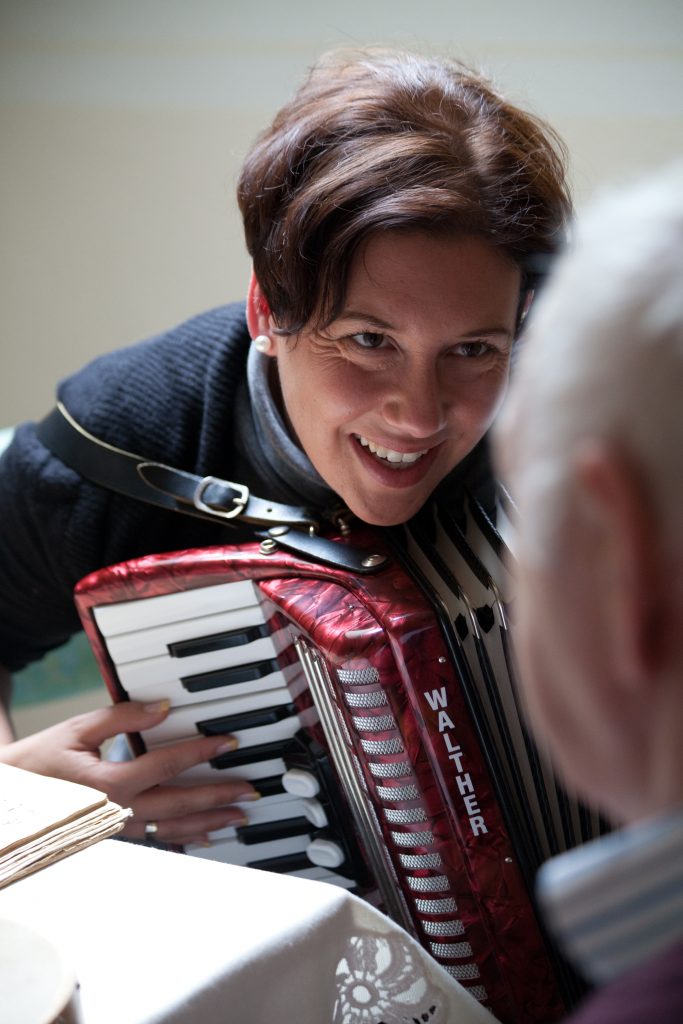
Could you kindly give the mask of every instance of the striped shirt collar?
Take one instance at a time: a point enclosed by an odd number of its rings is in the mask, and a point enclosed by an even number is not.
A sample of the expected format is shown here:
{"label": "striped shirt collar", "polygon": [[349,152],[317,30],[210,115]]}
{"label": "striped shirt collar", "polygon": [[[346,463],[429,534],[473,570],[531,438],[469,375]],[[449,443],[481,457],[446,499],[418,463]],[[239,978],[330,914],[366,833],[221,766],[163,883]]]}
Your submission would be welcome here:
{"label": "striped shirt collar", "polygon": [[586,978],[598,984],[604,984],[626,971],[647,961],[683,937],[683,813],[682,809],[618,831],[548,861],[540,870],[537,882],[539,900],[549,923],[570,956]]}

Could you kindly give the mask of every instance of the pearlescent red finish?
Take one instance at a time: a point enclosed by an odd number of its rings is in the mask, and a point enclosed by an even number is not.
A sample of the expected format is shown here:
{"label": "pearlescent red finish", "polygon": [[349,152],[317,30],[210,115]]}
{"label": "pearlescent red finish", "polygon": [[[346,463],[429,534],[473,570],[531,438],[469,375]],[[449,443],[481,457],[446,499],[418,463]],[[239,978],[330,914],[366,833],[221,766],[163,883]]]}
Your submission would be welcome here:
{"label": "pearlescent red finish", "polygon": [[[564,1014],[552,966],[510,841],[455,668],[431,606],[405,571],[394,560],[378,574],[362,578],[300,560],[282,550],[267,556],[254,544],[148,556],[86,576],[76,588],[76,604],[113,699],[126,698],[91,611],[95,607],[244,579],[257,580],[267,618],[302,638],[322,656],[333,684],[337,715],[343,719],[418,939],[443,965],[459,968],[464,986],[486,988],[486,1004],[503,1024],[547,1024]],[[418,909],[415,898],[434,899],[451,896],[458,909],[441,916]],[[375,669],[377,677],[364,685],[347,685],[336,675],[338,670]],[[373,552],[384,550],[375,533],[358,531],[348,541]],[[396,739],[405,749],[391,754],[368,753],[363,743]],[[424,820],[402,824],[388,823],[385,811],[424,811]],[[407,867],[401,856],[432,854],[440,861],[434,868]],[[350,706],[360,693],[387,703],[374,709]],[[378,715],[390,716],[390,727],[379,731],[363,727]],[[389,799],[386,793],[412,784],[416,791],[409,799]],[[461,934],[454,933],[439,935],[439,922],[462,921]],[[410,885],[433,884],[432,879],[445,879],[435,891],[415,892]],[[384,778],[382,772],[400,770],[396,778]],[[431,943],[447,944],[435,952]]]}

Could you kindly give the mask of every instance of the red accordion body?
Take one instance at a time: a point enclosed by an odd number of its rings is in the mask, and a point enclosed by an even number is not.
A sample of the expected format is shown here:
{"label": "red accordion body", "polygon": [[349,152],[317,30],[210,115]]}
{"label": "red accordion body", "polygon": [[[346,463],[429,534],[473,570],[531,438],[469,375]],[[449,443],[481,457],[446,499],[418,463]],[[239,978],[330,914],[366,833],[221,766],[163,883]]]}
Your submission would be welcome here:
{"label": "red accordion body", "polygon": [[[318,801],[324,817],[301,835],[293,869],[312,849],[340,850],[333,873],[395,918],[505,1024],[538,1024],[558,1019],[563,1013],[552,960],[536,918],[452,652],[433,607],[405,570],[393,558],[380,572],[362,578],[301,560],[280,550],[267,554],[251,544],[149,556],[96,572],[77,585],[76,604],[114,700],[170,698],[189,735],[208,723],[239,734],[242,758],[249,749],[249,701],[273,713],[269,692],[281,692],[278,740],[259,742],[264,768],[249,766],[254,786],[259,789],[259,771],[269,776],[295,771],[320,776]],[[234,622],[229,597],[247,592],[263,626],[257,636]],[[244,764],[227,758],[207,767],[210,777],[247,774]],[[386,554],[374,533],[355,533],[352,543]],[[251,866],[281,869],[255,851]],[[226,840],[226,860],[241,838],[232,830]],[[174,736],[142,736],[145,746],[171,741]],[[220,835],[208,855],[222,856]]]}

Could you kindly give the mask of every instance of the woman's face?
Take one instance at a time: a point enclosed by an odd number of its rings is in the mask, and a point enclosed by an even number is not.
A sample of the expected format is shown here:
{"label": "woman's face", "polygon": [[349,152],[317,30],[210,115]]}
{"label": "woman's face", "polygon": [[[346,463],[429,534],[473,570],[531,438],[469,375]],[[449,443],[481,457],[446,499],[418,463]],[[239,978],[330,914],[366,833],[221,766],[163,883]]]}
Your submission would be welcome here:
{"label": "woman's face", "polygon": [[487,242],[475,237],[434,238],[424,233],[385,232],[372,236],[352,261],[344,307],[339,317],[322,331],[306,329],[294,338],[275,336],[275,351],[285,412],[292,431],[319,473],[359,519],[378,526],[405,522],[420,509],[439,482],[467,455],[488,429],[500,404],[506,386],[520,290],[520,269]]}

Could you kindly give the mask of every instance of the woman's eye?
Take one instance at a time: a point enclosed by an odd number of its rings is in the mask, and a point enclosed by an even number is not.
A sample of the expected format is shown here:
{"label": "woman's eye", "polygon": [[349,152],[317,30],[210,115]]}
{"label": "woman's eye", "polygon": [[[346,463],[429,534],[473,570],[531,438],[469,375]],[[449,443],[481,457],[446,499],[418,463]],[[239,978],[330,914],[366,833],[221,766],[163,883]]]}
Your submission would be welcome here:
{"label": "woman's eye", "polygon": [[482,341],[472,341],[470,342],[464,342],[458,345],[455,349],[455,354],[461,356],[468,358],[479,358],[487,355],[492,351],[492,347],[489,343]]}
{"label": "woman's eye", "polygon": [[384,343],[385,339],[385,335],[381,333],[363,331],[349,336],[352,341],[360,348],[368,350],[380,348]]}

